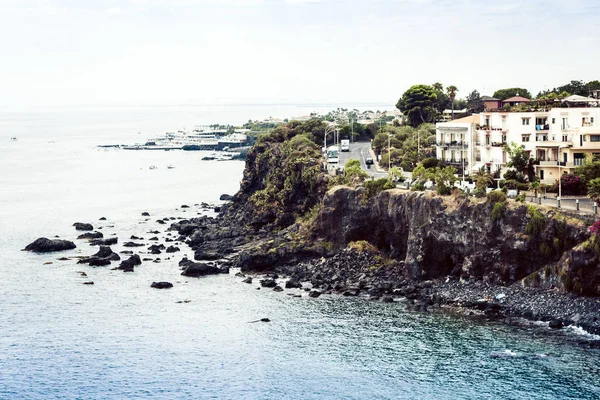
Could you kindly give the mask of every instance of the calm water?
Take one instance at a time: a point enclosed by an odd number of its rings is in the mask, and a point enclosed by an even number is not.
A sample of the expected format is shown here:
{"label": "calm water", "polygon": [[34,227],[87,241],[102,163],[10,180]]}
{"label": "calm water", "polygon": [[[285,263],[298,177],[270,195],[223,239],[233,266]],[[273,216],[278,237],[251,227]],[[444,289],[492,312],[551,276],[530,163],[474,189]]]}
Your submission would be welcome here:
{"label": "calm water", "polygon": [[[116,233],[121,243],[132,235],[150,237],[147,231],[166,229],[154,221],[161,216],[190,217],[201,210],[193,204],[216,201],[221,193],[235,193],[242,175],[243,162],[200,161],[201,152],[131,152],[93,147],[100,143],[130,143],[139,140],[139,130],[153,137],[178,126],[217,122],[239,123],[251,118],[308,114],[321,109],[252,107],[156,108],[46,110],[42,112],[0,113],[0,399],[129,399],[133,398],[186,399],[505,399],[600,398],[600,352],[575,347],[559,335],[539,333],[541,328],[517,329],[457,316],[407,312],[400,305],[326,296],[317,299],[295,298],[241,283],[234,275],[194,279],[182,277],[177,265],[186,250],[158,263],[145,262],[131,274],[57,260],[58,256],[91,255],[95,249],[79,241],[76,250],[55,254],[38,255],[18,251],[39,236],[59,236],[73,240],[78,235],[71,225],[75,221],[90,222],[101,228],[107,238]],[[173,281],[173,289],[161,291],[149,288],[151,281]],[[250,323],[263,317],[270,317],[271,323]],[[148,222],[139,214],[148,210],[152,216]],[[95,286],[82,285],[85,280],[95,281]],[[81,277],[77,271],[86,271],[88,278]]]}

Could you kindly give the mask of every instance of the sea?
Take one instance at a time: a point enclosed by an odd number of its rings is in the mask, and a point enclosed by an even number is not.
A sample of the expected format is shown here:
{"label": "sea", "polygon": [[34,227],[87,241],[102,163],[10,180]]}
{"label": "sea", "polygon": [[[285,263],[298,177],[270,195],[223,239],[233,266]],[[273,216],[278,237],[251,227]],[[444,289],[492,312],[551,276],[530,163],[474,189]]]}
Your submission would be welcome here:
{"label": "sea", "polygon": [[[408,311],[401,303],[370,302],[366,299],[324,295],[314,300],[297,288],[280,293],[243,282],[234,273],[197,279],[181,276],[177,261],[194,255],[182,244],[180,253],[149,255],[146,248],[137,249],[146,260],[131,273],[79,264],[74,257],[91,255],[98,249],[79,239],[72,223],[89,222],[106,237],[118,237],[117,253],[126,249],[121,245],[134,235],[145,239],[157,236],[162,244],[169,233],[157,220],[164,218],[188,218],[202,214],[215,215],[209,208],[221,204],[220,194],[235,194],[243,175],[244,161],[202,161],[203,152],[163,151],[129,151],[97,145],[136,143],[196,124],[228,123],[241,124],[249,119],[284,118],[326,111],[337,107],[324,105],[260,105],[223,106],[55,107],[0,110],[0,399],[485,399],[600,399],[600,352],[577,345],[575,341],[595,338],[574,327],[553,332],[542,322],[516,327],[457,314]],[[58,253],[38,254],[20,251],[37,237],[56,237],[76,241],[77,249]],[[149,287],[154,281],[169,281],[175,286],[162,291]],[[286,294],[303,294],[299,299]],[[385,110],[385,104],[371,107]]]}

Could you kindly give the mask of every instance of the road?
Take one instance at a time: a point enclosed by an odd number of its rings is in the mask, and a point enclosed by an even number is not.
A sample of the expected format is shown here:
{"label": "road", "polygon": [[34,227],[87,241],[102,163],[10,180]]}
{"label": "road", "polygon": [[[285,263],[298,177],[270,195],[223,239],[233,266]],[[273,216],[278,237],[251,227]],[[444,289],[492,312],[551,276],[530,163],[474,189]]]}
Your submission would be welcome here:
{"label": "road", "polygon": [[350,144],[350,152],[340,152],[340,166],[344,166],[347,161],[351,159],[359,159],[362,169],[375,178],[387,177],[388,176],[387,172],[377,172],[374,165],[367,166],[365,162],[366,158],[373,157],[369,151],[371,144],[370,142],[355,142]]}

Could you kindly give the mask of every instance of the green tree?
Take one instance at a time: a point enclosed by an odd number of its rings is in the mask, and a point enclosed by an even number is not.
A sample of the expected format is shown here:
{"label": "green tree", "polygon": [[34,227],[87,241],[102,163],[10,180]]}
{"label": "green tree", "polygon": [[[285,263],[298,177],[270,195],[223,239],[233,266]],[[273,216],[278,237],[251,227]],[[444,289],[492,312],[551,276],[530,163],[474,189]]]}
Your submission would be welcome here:
{"label": "green tree", "polygon": [[432,122],[435,115],[435,104],[437,96],[433,87],[426,85],[414,85],[406,91],[398,101],[396,107],[403,112],[411,126],[415,127],[424,122]]}
{"label": "green tree", "polygon": [[595,178],[588,182],[588,197],[594,201],[595,201],[597,205],[600,205],[600,178]]}
{"label": "green tree", "polygon": [[533,98],[527,89],[515,87],[516,88],[511,88],[501,89],[494,92],[493,97],[502,100],[512,97],[519,95],[518,96],[524,97],[529,99]]}
{"label": "green tree", "polygon": [[454,119],[454,102],[456,95],[457,91],[458,93],[458,89],[456,86],[452,85],[446,88],[447,93],[451,103],[452,119],[453,121]]}
{"label": "green tree", "polygon": [[361,167],[360,161],[356,159],[351,159],[346,162],[344,168],[344,172],[346,176],[347,182],[348,183],[352,184],[364,181],[369,176]]}
{"label": "green tree", "polygon": [[476,113],[480,113],[484,111],[484,104],[481,98],[480,94],[477,90],[473,90],[472,92],[467,95],[466,99],[467,105],[466,103],[466,108],[470,110],[471,112]]}
{"label": "green tree", "polygon": [[447,167],[441,168],[437,167],[433,169],[434,171],[434,180],[436,184],[436,189],[438,194],[443,195],[449,195],[451,192],[453,184],[459,179],[455,176],[457,169],[448,165]]}
{"label": "green tree", "polygon": [[514,168],[518,172],[522,172],[523,169],[528,166],[529,162],[529,158],[528,153],[525,152],[523,145],[518,145],[512,141],[509,145],[505,145],[505,149],[508,154],[510,159],[507,163],[507,167]]}
{"label": "green tree", "polygon": [[578,166],[574,171],[575,175],[579,176],[585,184],[586,184],[597,178],[600,178],[600,161],[594,159],[592,155],[585,158],[585,159],[582,165]]}

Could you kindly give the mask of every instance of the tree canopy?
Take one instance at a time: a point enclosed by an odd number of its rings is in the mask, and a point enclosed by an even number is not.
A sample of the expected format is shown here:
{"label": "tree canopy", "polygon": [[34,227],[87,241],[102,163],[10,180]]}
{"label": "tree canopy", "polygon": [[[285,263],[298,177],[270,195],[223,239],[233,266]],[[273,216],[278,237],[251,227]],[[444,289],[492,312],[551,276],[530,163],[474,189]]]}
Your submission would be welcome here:
{"label": "tree canopy", "polygon": [[505,149],[508,154],[510,158],[507,164],[508,167],[513,168],[518,172],[522,172],[522,170],[528,166],[529,162],[529,156],[527,152],[525,152],[523,145],[518,145],[511,141],[510,145],[506,145]]}
{"label": "tree canopy", "polygon": [[403,112],[407,119],[409,125],[415,127],[425,122],[433,122],[435,114],[435,105],[437,98],[434,88],[432,86],[424,85],[414,85],[406,91],[398,101],[396,107]]}
{"label": "tree canopy", "polygon": [[511,88],[501,89],[494,92],[493,97],[502,100],[512,97],[519,95],[518,96],[524,97],[529,99],[533,98],[528,90],[524,88],[515,87]]}
{"label": "tree canopy", "polygon": [[466,96],[466,106],[471,112],[475,113],[479,113],[484,111],[484,104],[481,98],[481,97],[480,93],[476,90],[474,90]]}

